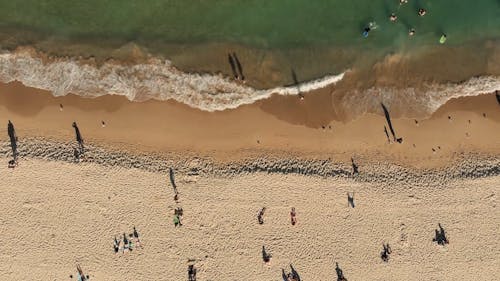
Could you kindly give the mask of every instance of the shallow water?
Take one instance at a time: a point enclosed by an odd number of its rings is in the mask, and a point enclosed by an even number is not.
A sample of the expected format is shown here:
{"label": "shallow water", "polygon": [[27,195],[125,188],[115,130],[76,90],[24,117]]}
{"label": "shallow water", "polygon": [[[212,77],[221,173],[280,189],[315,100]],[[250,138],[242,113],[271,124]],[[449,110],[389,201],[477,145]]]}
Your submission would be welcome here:
{"label": "shallow water", "polygon": [[[294,84],[293,72],[300,83],[330,75],[336,75],[350,69],[355,71],[343,85],[335,100],[341,102],[361,99],[365,105],[358,112],[367,111],[368,104],[378,104],[375,99],[366,102],[366,97],[380,97],[382,92],[418,92],[414,100],[431,102],[432,106],[420,107],[421,112],[429,111],[444,99],[425,96],[454,82],[453,87],[469,91],[477,90],[460,84],[478,76],[490,77],[488,87],[481,87],[480,91],[495,89],[500,70],[492,64],[500,61],[497,41],[500,37],[500,0],[457,1],[451,0],[413,1],[401,6],[397,0],[376,1],[358,0],[291,0],[284,3],[279,1],[219,0],[190,1],[170,0],[151,0],[147,2],[135,0],[92,0],[70,3],[60,0],[32,0],[12,1],[0,0],[0,47],[11,50],[20,45],[31,45],[52,55],[93,56],[99,59],[114,58],[123,61],[138,57],[143,58],[136,70],[128,71],[94,67],[79,67],[82,63],[74,59],[59,59],[57,64],[40,65],[21,56],[19,61],[12,63],[13,57],[8,58],[14,70],[3,66],[2,81],[17,79],[31,85],[52,90],[59,95],[71,91],[84,95],[123,94],[136,101],[150,98],[167,99],[171,98],[205,110],[230,108],[266,97],[270,94],[231,84],[227,78],[209,77],[201,82],[197,76],[172,76],[170,62],[164,67],[147,61],[148,54],[168,59],[178,68],[186,71],[231,74],[227,59],[227,52],[236,51],[242,62],[249,86],[262,89]],[[378,26],[366,39],[361,36],[362,29],[370,22],[376,22]],[[110,73],[104,87],[94,80],[87,88],[83,83]],[[448,40],[444,46],[437,43],[442,33],[446,33]],[[388,16],[393,12],[399,17],[396,23],[389,22]],[[417,12],[421,6],[428,11],[424,17],[418,17]],[[416,35],[410,38],[407,31],[415,27]],[[116,77],[122,85],[110,87]],[[36,65],[36,74],[27,72]],[[428,85],[426,89],[419,91],[421,84]],[[172,78],[154,86],[165,77]],[[291,94],[294,90],[286,90],[282,93]],[[221,93],[228,94],[220,100]],[[401,106],[409,105],[400,101]]]}

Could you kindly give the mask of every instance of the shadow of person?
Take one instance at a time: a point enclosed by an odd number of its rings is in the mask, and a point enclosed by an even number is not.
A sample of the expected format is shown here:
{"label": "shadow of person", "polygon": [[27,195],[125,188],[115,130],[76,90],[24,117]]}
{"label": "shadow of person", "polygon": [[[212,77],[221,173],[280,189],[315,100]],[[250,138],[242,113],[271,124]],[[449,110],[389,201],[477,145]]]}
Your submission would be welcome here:
{"label": "shadow of person", "polygon": [[359,173],[358,165],[356,164],[355,163],[352,157],[351,156],[352,170],[352,175],[360,174]]}
{"label": "shadow of person", "polygon": [[288,278],[287,274],[286,274],[284,269],[282,267],[282,277],[283,281],[289,281]]}
{"label": "shadow of person", "polygon": [[347,191],[348,201],[348,206],[351,206],[353,208],[355,207],[354,198],[354,193],[353,191],[352,195],[348,192]]}
{"label": "shadow of person", "polygon": [[347,281],[347,280],[343,274],[343,272],[341,268],[339,266],[337,262],[336,263],[336,268],[335,268],[337,276],[337,281]]}
{"label": "shadow of person", "polygon": [[17,142],[18,140],[13,123],[9,120],[8,121],[8,127],[7,125],[9,140],[10,138],[10,143],[14,160],[15,162],[17,159]]}
{"label": "shadow of person", "polygon": [[233,58],[231,54],[228,53],[228,61],[230,65],[233,75],[235,79],[239,79],[238,73],[237,72],[235,63]]}
{"label": "shadow of person", "polygon": [[236,64],[239,74],[240,79],[243,81],[245,80],[245,75],[244,77],[242,66],[236,54],[236,53],[233,52],[233,56],[234,60],[236,63]]}
{"label": "shadow of person", "polygon": [[384,115],[386,119],[388,125],[391,133],[395,142],[402,143],[403,139],[404,138],[397,138],[396,135],[395,131],[392,124],[389,112],[386,106],[382,103],[381,104],[382,108],[384,112]]}
{"label": "shadow of person", "polygon": [[298,96],[302,99],[304,98],[304,96],[301,92],[300,88],[300,84],[298,80],[297,75],[294,69],[291,69],[291,73],[293,84],[297,89]]}
{"label": "shadow of person", "polygon": [[297,281],[301,281],[300,276],[297,271],[296,271],[292,265],[293,264],[290,264],[291,272],[291,273],[293,280]]}
{"label": "shadow of person", "polygon": [[79,129],[75,121],[74,123],[73,121],[72,126],[74,128],[76,137],[76,140],[79,146],[80,152],[80,154],[83,154],[84,152],[84,141],[82,137]]}
{"label": "shadow of person", "polygon": [[500,93],[497,89],[495,92],[495,93],[498,104],[500,105]]}
{"label": "shadow of person", "polygon": [[435,236],[433,239],[433,241],[439,243],[437,244],[445,246],[444,245],[449,243],[449,242],[444,229],[441,225],[440,223],[438,224],[439,230],[437,228],[435,231]]}
{"label": "shadow of person", "polygon": [[174,170],[171,168],[169,168],[169,176],[171,184],[174,190],[175,195],[176,194],[178,193],[177,191],[177,187],[175,183]]}
{"label": "shadow of person", "polygon": [[265,263],[269,263],[271,258],[271,255],[270,254],[266,252],[265,247],[266,246],[262,246],[262,256],[263,260]]}

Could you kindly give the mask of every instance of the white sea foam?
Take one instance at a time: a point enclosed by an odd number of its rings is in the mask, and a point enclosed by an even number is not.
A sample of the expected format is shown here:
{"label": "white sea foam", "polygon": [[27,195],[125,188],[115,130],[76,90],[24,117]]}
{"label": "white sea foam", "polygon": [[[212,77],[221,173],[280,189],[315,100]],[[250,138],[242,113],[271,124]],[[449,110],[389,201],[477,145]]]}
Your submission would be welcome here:
{"label": "white sea foam", "polygon": [[4,82],[19,81],[25,85],[50,91],[56,96],[61,96],[71,93],[82,96],[93,97],[105,95],[122,95],[133,101],[141,101],[149,99],[166,100],[172,99],[198,109],[209,111],[215,111],[229,109],[270,97],[272,94],[289,95],[296,95],[303,91],[309,91],[333,84],[341,80],[345,74],[335,75],[289,87],[280,87],[264,90],[258,90],[234,81],[220,75],[184,73],[176,68],[167,60],[151,59],[146,63],[126,65],[111,62],[107,62],[100,66],[93,63],[85,62],[67,58],[48,58],[42,59],[33,49],[21,49],[14,52],[6,52],[0,55],[0,81]]}
{"label": "white sea foam", "polygon": [[[272,94],[287,95],[296,95],[335,84],[344,78],[344,73],[331,76],[289,87],[280,87],[264,90],[258,90],[220,75],[186,73],[177,69],[168,60],[150,59],[147,63],[133,64],[123,64],[112,62],[107,62],[99,66],[91,62],[68,58],[47,58],[30,48],[23,48],[16,51],[0,53],[0,82],[19,81],[25,85],[50,91],[56,96],[62,96],[71,93],[86,97],[95,97],[105,95],[122,95],[132,101],[142,101],[150,99],[165,100],[171,99],[205,111],[217,111],[234,108],[270,97]],[[500,89],[500,77],[492,76],[481,76],[459,83],[432,83],[421,85],[417,88],[409,88],[374,87],[367,90],[350,89],[341,99],[335,99],[334,108],[349,119],[354,118],[366,112],[379,112],[381,101],[391,108],[391,114],[402,116],[429,115],[452,98],[490,93]]]}
{"label": "white sea foam", "polygon": [[451,99],[455,98],[488,94],[500,89],[500,77],[494,76],[481,76],[479,77],[473,77],[463,82],[457,83],[429,83],[421,85],[417,88],[373,87],[367,90],[351,90],[348,95],[343,96],[337,108],[349,119],[355,118],[366,112],[381,112],[380,102],[382,102],[391,109],[391,113],[395,116],[416,117],[424,117],[431,114]]}

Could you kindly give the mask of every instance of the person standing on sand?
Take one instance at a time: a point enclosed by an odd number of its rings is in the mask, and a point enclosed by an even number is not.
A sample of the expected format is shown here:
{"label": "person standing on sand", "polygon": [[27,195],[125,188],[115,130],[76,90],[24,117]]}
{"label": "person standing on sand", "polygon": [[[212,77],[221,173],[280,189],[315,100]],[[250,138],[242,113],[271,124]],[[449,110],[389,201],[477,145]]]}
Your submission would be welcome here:
{"label": "person standing on sand", "polygon": [[142,248],[140,241],[138,232],[137,231],[135,225],[133,228],[133,236],[135,239],[136,247],[139,248],[139,247]]}
{"label": "person standing on sand", "polygon": [[114,239],[114,243],[113,245],[115,254],[117,254],[119,251],[119,246],[120,242],[116,237],[116,235]]}
{"label": "person standing on sand", "polygon": [[294,225],[297,223],[296,214],[295,208],[293,207],[292,206],[290,214],[291,220],[291,224]]}
{"label": "person standing on sand", "polygon": [[188,281],[196,281],[196,277],[197,271],[195,267],[194,269],[194,265],[189,265],[188,268]]}
{"label": "person standing on sand", "polygon": [[124,245],[123,252],[125,253],[129,251],[129,240],[127,238],[125,233],[123,233],[123,241]]}
{"label": "person standing on sand", "polygon": [[259,224],[263,224],[264,223],[264,219],[263,218],[266,208],[264,207],[259,211],[258,216],[258,220]]}

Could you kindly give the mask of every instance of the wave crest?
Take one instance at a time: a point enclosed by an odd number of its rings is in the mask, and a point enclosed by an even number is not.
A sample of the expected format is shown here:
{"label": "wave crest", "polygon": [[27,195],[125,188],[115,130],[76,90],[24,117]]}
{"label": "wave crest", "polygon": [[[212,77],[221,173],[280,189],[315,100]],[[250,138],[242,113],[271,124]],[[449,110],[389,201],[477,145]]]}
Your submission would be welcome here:
{"label": "wave crest", "polygon": [[409,117],[425,117],[429,116],[451,99],[492,93],[500,89],[500,77],[494,76],[482,76],[478,77],[473,77],[463,82],[457,83],[425,83],[418,87],[410,87],[404,88],[375,86],[365,90],[350,89],[348,93],[342,96],[337,99],[338,103],[334,107],[338,114],[349,120],[357,117],[367,112],[376,113],[380,113],[380,102],[382,102],[391,109],[391,113],[396,117],[400,116]]}
{"label": "wave crest", "polygon": [[6,52],[0,55],[0,81],[6,83],[14,81],[18,81],[27,86],[52,91],[54,96],[62,96],[71,93],[82,96],[93,97],[111,94],[124,96],[131,101],[142,101],[150,99],[165,100],[172,99],[198,109],[209,111],[217,111],[234,108],[270,97],[272,94],[293,95],[325,87],[342,80],[344,73],[325,77],[320,79],[288,87],[280,87],[264,90],[258,90],[230,79],[221,75],[186,73],[176,69],[169,60],[151,59],[144,63],[125,65],[110,61],[98,67],[95,63],[69,58],[48,58],[31,48],[20,48],[13,52]]}

